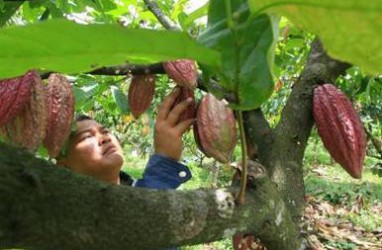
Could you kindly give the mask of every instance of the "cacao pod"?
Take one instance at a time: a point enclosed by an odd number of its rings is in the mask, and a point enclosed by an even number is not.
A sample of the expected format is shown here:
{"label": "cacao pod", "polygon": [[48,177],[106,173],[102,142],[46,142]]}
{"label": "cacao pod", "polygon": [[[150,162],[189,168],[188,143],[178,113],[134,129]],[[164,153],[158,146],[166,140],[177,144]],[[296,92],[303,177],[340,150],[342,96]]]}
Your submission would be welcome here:
{"label": "cacao pod", "polygon": [[64,76],[53,72],[48,79],[48,84],[46,87],[47,119],[47,126],[45,138],[43,142],[48,151],[48,154],[52,157],[57,157],[70,133],[71,129],[71,125],[74,117],[74,109],[75,101],[73,91],[71,85]]}
{"label": "cacao pod", "polygon": [[[39,75],[32,84],[31,94],[28,101],[20,113],[4,126],[3,131],[5,135],[6,141],[11,144],[24,148],[33,153],[37,150],[39,146],[42,142],[45,135],[45,131],[47,123],[46,109],[46,105],[44,87],[41,80]],[[37,81],[38,78],[41,81]]]}
{"label": "cacao pod", "polygon": [[39,74],[35,71],[29,71],[24,75],[19,77],[0,80],[0,127],[6,124],[19,113],[20,113],[25,105],[30,99],[32,86],[37,82],[41,81]]}
{"label": "cacao pod", "polygon": [[128,101],[131,112],[134,118],[137,119],[142,114],[149,108],[154,96],[155,88],[155,81],[156,75],[133,75],[129,88],[128,93]]}
{"label": "cacao pod", "polygon": [[212,94],[208,93],[203,97],[198,106],[197,110],[196,121],[194,125],[194,135],[195,141],[201,151],[208,157],[212,157],[218,161],[224,163],[228,163],[232,154],[237,141],[236,132],[236,125],[233,112],[227,105],[226,101],[216,99]]}
{"label": "cacao pod", "polygon": [[256,237],[250,234],[237,234],[233,236],[233,249],[236,250],[264,250],[267,248],[261,244],[259,239],[255,238]]}
{"label": "cacao pod", "polygon": [[177,85],[191,88],[195,88],[197,85],[197,71],[194,60],[184,59],[180,59],[182,60],[179,60],[163,62],[163,67],[166,73],[170,78],[174,80]]}
{"label": "cacao pod", "polygon": [[192,98],[193,101],[189,105],[185,111],[180,115],[179,120],[178,122],[185,121],[183,120],[191,119],[196,117],[196,104],[195,100],[194,91],[193,90],[186,87],[185,87],[178,86],[174,88],[178,88],[180,92],[177,97],[171,109],[175,106],[188,98]]}
{"label": "cacao pod", "polygon": [[361,178],[362,174],[363,164],[366,152],[366,138],[362,123],[357,113],[353,108],[351,102],[344,93],[339,90],[332,84],[324,84],[315,88],[314,92],[313,107],[313,114],[317,129],[325,147],[329,152],[333,159],[337,162],[354,178]]}

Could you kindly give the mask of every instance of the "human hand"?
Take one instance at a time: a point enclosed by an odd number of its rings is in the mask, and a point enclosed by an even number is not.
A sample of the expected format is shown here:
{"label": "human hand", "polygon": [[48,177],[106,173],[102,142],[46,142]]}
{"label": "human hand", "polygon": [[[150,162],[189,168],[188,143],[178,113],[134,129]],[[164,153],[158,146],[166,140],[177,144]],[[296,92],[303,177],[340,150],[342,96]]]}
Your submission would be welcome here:
{"label": "human hand", "polygon": [[172,107],[176,99],[180,92],[177,87],[171,94],[169,94],[159,106],[156,121],[154,135],[154,141],[155,153],[157,153],[171,158],[177,161],[180,159],[182,152],[183,145],[182,138],[183,133],[187,131],[191,125],[194,119],[189,119],[179,122],[179,116],[187,109],[188,105],[192,103],[192,99],[189,98],[176,105]]}

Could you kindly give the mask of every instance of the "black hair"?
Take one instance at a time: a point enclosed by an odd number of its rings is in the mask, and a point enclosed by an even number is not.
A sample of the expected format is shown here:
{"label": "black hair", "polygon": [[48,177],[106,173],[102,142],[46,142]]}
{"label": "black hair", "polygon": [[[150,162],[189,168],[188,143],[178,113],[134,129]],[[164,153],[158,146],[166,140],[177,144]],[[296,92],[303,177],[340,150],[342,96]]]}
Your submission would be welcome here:
{"label": "black hair", "polygon": [[75,121],[77,122],[87,120],[94,120],[93,118],[85,114],[81,113],[80,113],[76,115]]}

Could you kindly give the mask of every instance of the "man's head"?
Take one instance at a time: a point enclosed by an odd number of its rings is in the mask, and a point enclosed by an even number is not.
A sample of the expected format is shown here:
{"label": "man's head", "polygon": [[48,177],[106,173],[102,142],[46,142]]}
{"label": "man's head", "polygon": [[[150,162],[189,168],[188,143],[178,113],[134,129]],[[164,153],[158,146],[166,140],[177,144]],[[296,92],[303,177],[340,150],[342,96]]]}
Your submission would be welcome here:
{"label": "man's head", "polygon": [[109,182],[118,183],[119,179],[119,173],[123,163],[123,154],[121,146],[115,137],[110,133],[108,129],[104,127],[88,116],[81,115],[76,120],[76,130],[69,136],[68,147],[64,155],[60,156],[57,160],[58,165],[64,166],[76,172],[97,178],[97,179]]}

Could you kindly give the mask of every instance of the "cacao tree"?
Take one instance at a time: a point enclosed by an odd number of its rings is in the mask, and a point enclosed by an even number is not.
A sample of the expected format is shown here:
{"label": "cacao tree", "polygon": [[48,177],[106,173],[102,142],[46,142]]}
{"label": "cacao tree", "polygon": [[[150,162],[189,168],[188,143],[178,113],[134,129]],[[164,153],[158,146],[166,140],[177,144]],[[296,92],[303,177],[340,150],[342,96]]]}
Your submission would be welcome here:
{"label": "cacao tree", "polygon": [[[305,150],[314,122],[312,113],[314,88],[325,83],[335,84],[338,77],[353,65],[357,65],[371,76],[382,73],[380,61],[382,55],[379,49],[382,39],[378,31],[382,25],[379,15],[382,11],[379,1],[360,2],[315,0],[304,1],[262,0],[211,0],[192,13],[184,13],[186,1],[110,1],[11,1],[1,0],[0,5],[1,16],[0,21],[0,79],[7,79],[21,76],[31,69],[38,70],[43,79],[55,72],[75,77],[78,81],[77,86],[104,77],[105,81],[85,89],[76,88],[76,97],[85,96],[77,108],[84,108],[87,98],[108,87],[108,76],[166,74],[166,62],[175,62],[180,59],[196,62],[199,68],[199,76],[194,75],[198,88],[228,102],[235,111],[241,138],[243,156],[241,181],[248,181],[243,186],[234,181],[232,186],[221,189],[204,189],[188,191],[160,191],[108,185],[54,166],[50,163],[0,141],[0,214],[5,215],[0,217],[0,246],[33,249],[155,249],[171,246],[189,245],[229,238],[240,233],[254,235],[269,249],[297,249],[303,246],[300,224],[304,206],[303,159]],[[274,90],[275,79],[281,75],[274,63],[277,39],[289,39],[288,28],[284,27],[280,36],[278,27],[283,21],[280,16],[286,17],[296,25],[314,34],[309,52],[302,62],[291,62],[298,72],[279,119],[271,125],[262,111]],[[121,89],[112,90],[115,102],[120,101]],[[207,25],[197,25],[197,19],[204,16],[208,17]],[[68,110],[58,118],[65,120]],[[0,138],[8,138],[1,129]],[[157,19],[167,30],[158,27]],[[73,13],[82,13],[82,19]],[[175,82],[179,78],[169,75]],[[195,81],[189,80],[194,88]]]}

